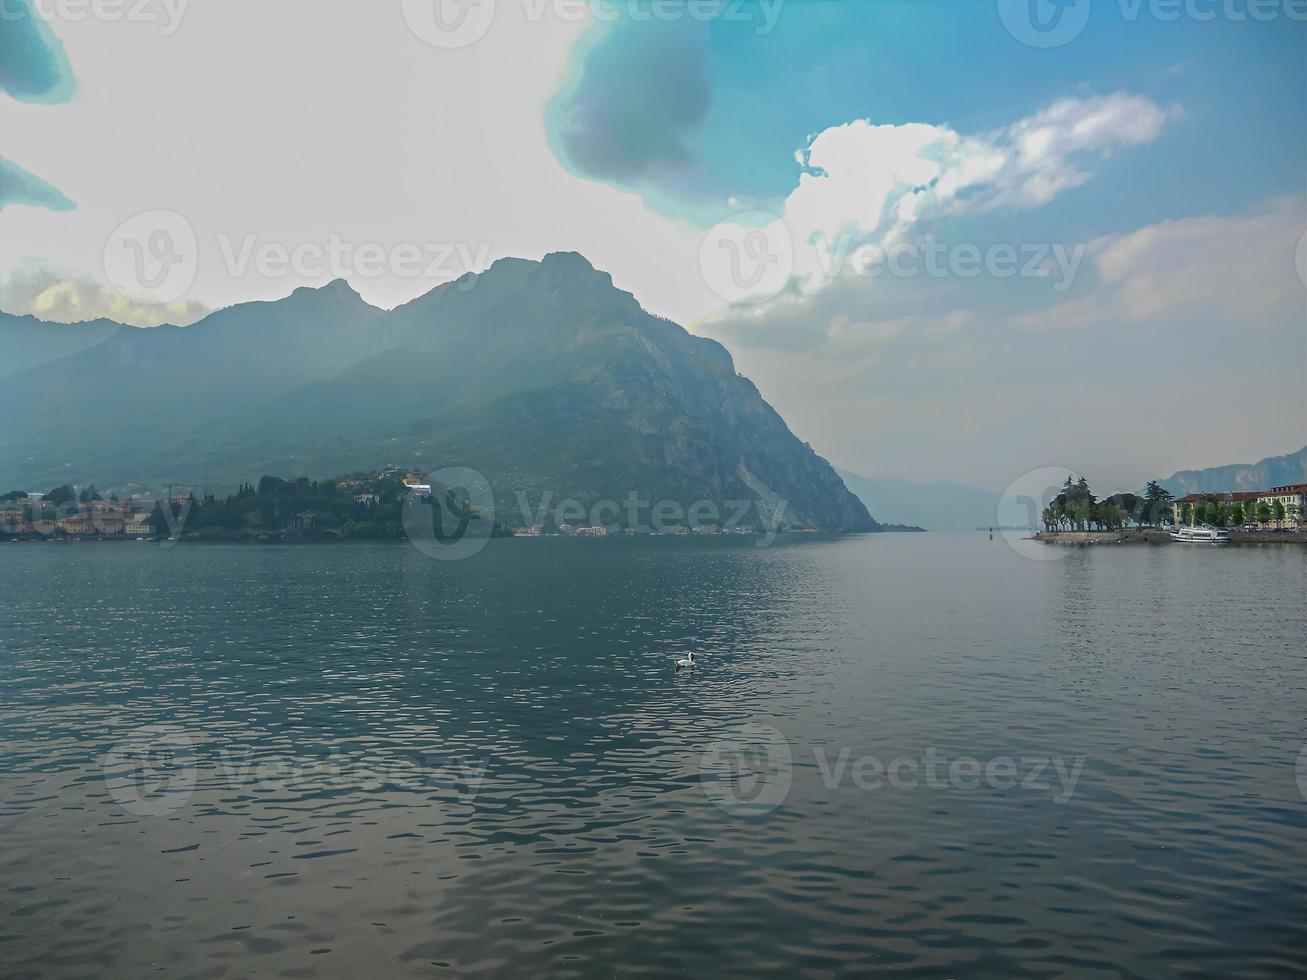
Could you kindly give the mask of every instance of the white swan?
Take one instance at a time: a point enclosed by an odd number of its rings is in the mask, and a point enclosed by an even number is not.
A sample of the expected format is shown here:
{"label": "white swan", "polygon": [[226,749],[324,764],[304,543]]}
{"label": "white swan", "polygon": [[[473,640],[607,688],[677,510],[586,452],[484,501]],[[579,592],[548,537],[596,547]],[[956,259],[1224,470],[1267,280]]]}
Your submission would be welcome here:
{"label": "white swan", "polygon": [[695,658],[696,656],[694,652],[690,652],[687,658],[681,658],[676,660],[676,668],[678,671],[683,668],[693,669],[696,663]]}

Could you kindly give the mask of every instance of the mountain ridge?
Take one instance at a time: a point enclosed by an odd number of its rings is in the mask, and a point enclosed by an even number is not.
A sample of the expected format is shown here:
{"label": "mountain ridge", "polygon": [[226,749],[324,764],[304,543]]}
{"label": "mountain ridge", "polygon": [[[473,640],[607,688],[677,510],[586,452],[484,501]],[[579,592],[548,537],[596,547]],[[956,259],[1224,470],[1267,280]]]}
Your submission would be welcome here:
{"label": "mountain ridge", "polygon": [[1276,456],[1269,456],[1250,464],[1230,464],[1208,468],[1179,470],[1163,480],[1158,483],[1177,497],[1192,493],[1198,493],[1268,489],[1272,487],[1296,483],[1307,483],[1307,445],[1300,450]]}
{"label": "mountain ridge", "polygon": [[9,375],[0,396],[0,410],[11,424],[0,436],[0,483],[39,485],[81,477],[98,483],[171,481],[230,487],[264,473],[320,475],[389,464],[464,465],[482,471],[505,496],[551,492],[586,500],[638,493],[669,500],[787,500],[791,524],[862,530],[880,527],[828,463],[797,438],[720,344],[652,314],[578,253],[552,253],[539,260],[501,259],[482,273],[464,275],[390,311],[370,306],[344,281],[294,291],[284,299],[223,307],[187,328],[124,328],[91,346]]}

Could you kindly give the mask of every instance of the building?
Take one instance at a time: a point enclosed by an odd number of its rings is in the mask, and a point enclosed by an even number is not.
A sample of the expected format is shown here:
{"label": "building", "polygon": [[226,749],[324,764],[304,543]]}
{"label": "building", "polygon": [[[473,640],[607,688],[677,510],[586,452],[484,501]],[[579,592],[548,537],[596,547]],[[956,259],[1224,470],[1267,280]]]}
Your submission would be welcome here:
{"label": "building", "polygon": [[[1206,508],[1207,504],[1214,501],[1228,506],[1236,503],[1245,507],[1249,504],[1255,506],[1260,491],[1235,491],[1233,492],[1205,493],[1189,494],[1171,501],[1175,523],[1198,524],[1207,523],[1200,508]],[[1190,509],[1191,515],[1188,521],[1184,519],[1186,507]]]}
{"label": "building", "polygon": [[377,505],[380,500],[379,494],[371,493],[362,493],[354,496],[354,503],[369,507]]}
{"label": "building", "polygon": [[9,534],[17,534],[28,533],[31,529],[24,517],[24,511],[20,508],[5,508],[0,511],[0,533]]}
{"label": "building", "polygon": [[125,520],[124,527],[124,534],[134,537],[142,537],[149,536],[151,532],[149,521],[149,514],[145,513],[139,513],[133,515]]}
{"label": "building", "polygon": [[[1266,491],[1243,491],[1200,493],[1190,494],[1172,501],[1173,513],[1177,523],[1201,524],[1207,522],[1201,511],[1212,501],[1227,505],[1240,504],[1244,509],[1243,523],[1253,523],[1266,528],[1289,527],[1300,527],[1307,518],[1307,484],[1293,484],[1273,488]],[[1284,507],[1283,521],[1276,521],[1273,516],[1267,520],[1262,520],[1257,516],[1263,505],[1273,509],[1277,501]],[[1184,517],[1186,508],[1192,509],[1188,522]]]}
{"label": "building", "polygon": [[1271,526],[1300,527],[1307,518],[1307,484],[1291,484],[1271,488],[1257,496],[1258,507],[1264,503],[1273,508],[1277,502],[1284,507],[1284,519],[1278,522],[1272,517]]}

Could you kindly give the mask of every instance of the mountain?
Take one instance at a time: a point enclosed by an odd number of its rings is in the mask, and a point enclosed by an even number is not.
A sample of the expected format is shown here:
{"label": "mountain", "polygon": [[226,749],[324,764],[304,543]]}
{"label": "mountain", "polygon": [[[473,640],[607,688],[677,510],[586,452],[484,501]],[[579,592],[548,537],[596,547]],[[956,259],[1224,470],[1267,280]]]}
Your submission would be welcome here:
{"label": "mountain", "polygon": [[1307,483],[1307,446],[1295,453],[1266,458],[1254,464],[1236,464],[1193,470],[1182,470],[1158,482],[1177,497],[1191,493],[1265,489],[1275,486],[1298,483]]}
{"label": "mountain", "polygon": [[57,360],[97,344],[122,329],[132,329],[105,319],[68,324],[44,322],[30,315],[17,316],[0,312],[0,351],[4,352],[0,364],[0,377]]}
{"label": "mountain", "polygon": [[889,477],[866,477],[841,469],[837,469],[844,482],[883,523],[914,525],[933,531],[968,531],[995,525],[1000,494],[968,484],[947,481],[917,482]]}
{"label": "mountain", "polygon": [[222,489],[265,474],[320,476],[388,465],[468,466],[486,475],[501,506],[517,512],[519,496],[625,501],[629,493],[655,500],[787,502],[787,524],[874,531],[878,525],[829,464],[796,437],[719,344],[650,314],[577,253],[554,253],[539,261],[503,258],[483,273],[466,275],[389,312],[371,307],[342,280],[318,289],[299,289],[280,301],[229,306],[188,327],[121,328],[92,346],[11,374],[0,388],[0,486],[42,487],[64,482],[181,484]]}

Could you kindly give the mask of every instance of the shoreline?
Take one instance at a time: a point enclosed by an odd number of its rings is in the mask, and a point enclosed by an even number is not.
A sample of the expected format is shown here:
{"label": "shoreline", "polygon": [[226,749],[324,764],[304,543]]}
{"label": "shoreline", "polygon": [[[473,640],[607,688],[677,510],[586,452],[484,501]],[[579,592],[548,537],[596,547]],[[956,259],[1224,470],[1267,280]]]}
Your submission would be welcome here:
{"label": "shoreline", "polygon": [[[1037,532],[1029,539],[1055,545],[1084,547],[1103,544],[1118,545],[1169,545],[1177,543],[1170,536],[1170,532],[1151,529],[1132,529],[1121,531],[1075,531]],[[1307,546],[1307,533],[1287,531],[1229,531],[1229,546],[1291,545]]]}

